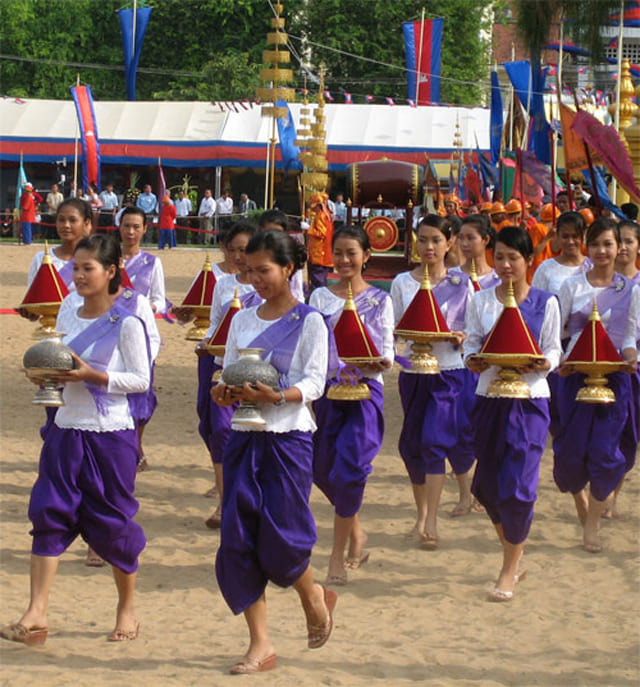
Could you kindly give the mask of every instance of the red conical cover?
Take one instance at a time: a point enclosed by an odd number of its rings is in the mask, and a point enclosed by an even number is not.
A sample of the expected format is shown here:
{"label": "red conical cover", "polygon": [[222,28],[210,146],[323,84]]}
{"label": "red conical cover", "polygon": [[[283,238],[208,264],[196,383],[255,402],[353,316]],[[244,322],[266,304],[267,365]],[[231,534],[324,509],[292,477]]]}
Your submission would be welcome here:
{"label": "red conical cover", "polygon": [[204,266],[183,301],[181,306],[211,306],[212,300],[213,290],[216,282],[208,255],[207,255]]}
{"label": "red conical cover", "polygon": [[379,358],[380,355],[368,332],[355,309],[348,309],[346,306],[334,328],[334,334],[339,358],[345,361],[372,358]]}
{"label": "red conical cover", "polygon": [[592,319],[588,322],[567,359],[566,363],[577,362],[622,362],[622,359],[618,353],[614,345],[599,319]]}
{"label": "red conical cover", "polygon": [[37,273],[22,302],[21,306],[35,305],[56,304],[60,304],[69,293],[68,289],[55,268],[49,255],[46,252],[42,263]]}
{"label": "red conical cover", "polygon": [[234,298],[232,301],[230,306],[208,343],[210,346],[225,346],[227,340],[230,324],[232,319],[239,310],[242,309],[241,303],[239,299]]}
{"label": "red conical cover", "polygon": [[124,266],[120,266],[121,280],[121,287],[124,288],[135,289],[135,288]]}
{"label": "red conical cover", "polygon": [[474,291],[478,292],[479,291],[481,290],[481,286],[479,282],[476,278],[471,277],[471,281]]}
{"label": "red conical cover", "polygon": [[449,328],[430,287],[431,286],[425,286],[424,281],[420,289],[415,296],[395,328],[397,333],[450,333]]}
{"label": "red conical cover", "polygon": [[480,353],[519,355],[542,355],[541,351],[523,318],[518,306],[505,304],[504,309],[489,334],[482,348]]}

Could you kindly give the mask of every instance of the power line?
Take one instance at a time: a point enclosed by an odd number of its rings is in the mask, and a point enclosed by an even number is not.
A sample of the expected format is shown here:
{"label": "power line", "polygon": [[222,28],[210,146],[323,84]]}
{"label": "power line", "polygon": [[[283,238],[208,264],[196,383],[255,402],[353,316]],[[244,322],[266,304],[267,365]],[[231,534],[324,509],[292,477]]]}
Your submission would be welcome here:
{"label": "power line", "polygon": [[[32,58],[0,53],[0,59],[18,61],[32,63],[40,63],[59,66],[87,69],[118,71],[125,71],[124,65],[106,65],[102,64],[73,62],[43,58]],[[144,73],[162,75],[186,76],[193,77],[202,78],[202,72],[193,72],[172,70],[170,71],[158,68],[138,67],[137,72]]]}

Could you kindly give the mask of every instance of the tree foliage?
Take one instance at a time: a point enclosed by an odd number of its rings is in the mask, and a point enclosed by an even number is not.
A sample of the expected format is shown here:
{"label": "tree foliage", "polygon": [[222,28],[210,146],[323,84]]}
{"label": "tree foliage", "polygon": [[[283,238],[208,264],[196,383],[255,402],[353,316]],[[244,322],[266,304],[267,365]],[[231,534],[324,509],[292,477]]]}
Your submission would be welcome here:
{"label": "tree foliage", "polygon": [[[153,9],[140,61],[137,82],[137,99],[179,99],[230,100],[253,96],[272,15],[267,0],[147,0]],[[116,11],[123,6],[123,0],[1,0],[0,5],[0,36],[3,54],[44,61],[18,61],[3,58],[0,64],[3,92],[22,97],[66,98],[79,72],[83,83],[91,84],[96,99],[125,99],[122,42]],[[330,90],[406,98],[405,64],[401,22],[418,19],[425,0],[285,0],[284,14],[294,50],[317,76],[320,61],[327,65],[327,86]],[[429,16],[444,16],[441,94],[443,102],[478,103],[479,94],[477,83],[486,76],[488,49],[482,44],[481,33],[485,0],[433,0],[428,4]],[[372,58],[376,63],[361,60],[335,51],[343,51]],[[102,65],[98,68],[66,66],[54,62]],[[302,74],[295,56],[292,63],[297,75]],[[304,85],[299,75],[297,86]]]}
{"label": "tree foliage", "polygon": [[552,25],[564,18],[567,33],[575,42],[591,52],[593,62],[601,60],[604,47],[604,43],[600,30],[608,16],[620,9],[620,0],[515,0],[518,30],[534,64],[539,65],[542,48],[549,40]]}

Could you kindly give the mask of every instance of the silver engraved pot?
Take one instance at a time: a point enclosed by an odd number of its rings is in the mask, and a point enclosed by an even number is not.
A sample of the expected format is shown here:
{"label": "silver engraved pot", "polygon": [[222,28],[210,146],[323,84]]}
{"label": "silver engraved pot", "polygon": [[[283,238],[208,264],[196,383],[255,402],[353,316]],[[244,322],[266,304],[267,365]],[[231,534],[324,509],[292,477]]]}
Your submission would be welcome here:
{"label": "silver engraved pot", "polygon": [[32,404],[54,407],[59,407],[65,405],[62,396],[62,389],[64,385],[54,380],[57,375],[75,368],[76,364],[70,348],[62,343],[61,335],[57,334],[41,340],[26,351],[23,358],[23,366],[28,377],[41,385],[32,400]]}
{"label": "silver engraved pot", "polygon": [[[263,349],[248,348],[239,350],[240,358],[235,362],[225,367],[222,373],[222,380],[226,385],[242,387],[246,382],[255,387],[258,382],[276,389],[279,385],[279,375],[276,369],[269,363],[263,360],[260,356]],[[266,423],[260,412],[257,404],[246,401],[241,401],[232,418],[232,423],[256,427],[264,427]]]}

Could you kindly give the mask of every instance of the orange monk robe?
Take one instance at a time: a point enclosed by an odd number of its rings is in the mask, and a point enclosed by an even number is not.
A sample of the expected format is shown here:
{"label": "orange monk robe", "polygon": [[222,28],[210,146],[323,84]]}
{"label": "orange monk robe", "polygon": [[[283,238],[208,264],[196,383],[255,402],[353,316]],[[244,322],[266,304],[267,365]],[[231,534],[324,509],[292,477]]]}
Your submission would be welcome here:
{"label": "orange monk robe", "polygon": [[310,263],[327,267],[333,267],[332,252],[333,226],[333,219],[331,214],[324,204],[314,206],[315,215],[308,231],[308,253]]}
{"label": "orange monk robe", "polygon": [[[559,251],[552,251],[552,238],[545,245],[543,249],[538,255],[534,255],[531,266],[528,269],[527,278],[530,284],[536,270],[541,263],[548,259],[559,255]],[[534,250],[547,235],[552,230],[542,223],[537,222],[526,227],[531,238]]]}

